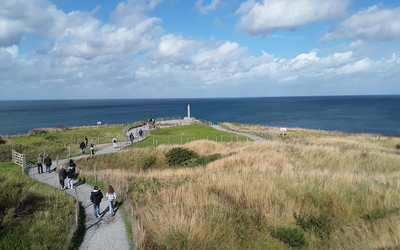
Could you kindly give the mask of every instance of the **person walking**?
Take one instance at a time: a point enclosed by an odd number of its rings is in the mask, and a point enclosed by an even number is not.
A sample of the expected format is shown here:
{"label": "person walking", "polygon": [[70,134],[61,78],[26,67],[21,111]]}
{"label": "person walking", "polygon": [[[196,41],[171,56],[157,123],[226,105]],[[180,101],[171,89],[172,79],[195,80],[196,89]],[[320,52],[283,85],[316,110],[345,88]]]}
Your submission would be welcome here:
{"label": "person walking", "polygon": [[133,146],[133,142],[134,138],[132,131],[129,136],[130,138],[131,143]]}
{"label": "person walking", "polygon": [[88,147],[88,141],[89,141],[86,135],[85,138],[85,146]]}
{"label": "person walking", "polygon": [[110,185],[109,184],[107,192],[106,197],[108,201],[110,215],[113,216],[114,214],[114,201],[117,197],[116,192],[115,194],[114,188]]}
{"label": "person walking", "polygon": [[39,154],[37,160],[37,164],[38,172],[39,174],[43,173],[43,158],[41,154]]}
{"label": "person walking", "polygon": [[82,151],[82,155],[86,154],[85,153],[85,151],[86,145],[84,141],[83,140],[80,144],[80,147]]}
{"label": "person walking", "polygon": [[50,173],[51,169],[52,161],[50,157],[48,156],[50,155],[46,155],[45,160],[44,158],[44,163],[46,167],[46,172],[49,173]]}
{"label": "person walking", "polygon": [[140,129],[139,132],[139,136],[142,137],[143,133],[142,129]]}
{"label": "person walking", "polygon": [[90,150],[91,154],[89,155],[93,156],[95,153],[94,154],[95,147],[92,143],[90,146]]}
{"label": "person walking", "polygon": [[65,180],[67,176],[67,172],[62,165],[59,165],[59,180],[62,190],[63,188],[64,190]]}
{"label": "person walking", "polygon": [[68,188],[73,189],[73,180],[75,179],[76,175],[76,165],[73,161],[73,159],[70,159],[69,163],[68,164],[68,170],[67,174],[68,180]]}
{"label": "person walking", "polygon": [[117,148],[117,143],[118,141],[115,135],[112,141],[114,149],[115,148]]}
{"label": "person walking", "polygon": [[101,216],[100,207],[101,199],[103,198],[103,194],[102,194],[101,190],[99,190],[97,186],[94,186],[94,190],[91,192],[90,199],[93,205],[94,211],[94,215],[96,218],[100,218]]}

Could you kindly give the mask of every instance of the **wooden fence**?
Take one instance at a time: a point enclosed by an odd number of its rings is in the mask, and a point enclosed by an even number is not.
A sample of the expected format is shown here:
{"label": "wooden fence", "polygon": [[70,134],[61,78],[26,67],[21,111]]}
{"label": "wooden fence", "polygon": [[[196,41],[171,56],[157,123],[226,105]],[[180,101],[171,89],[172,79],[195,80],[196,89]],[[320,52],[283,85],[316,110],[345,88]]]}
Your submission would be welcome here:
{"label": "wooden fence", "polygon": [[22,170],[22,173],[24,173],[24,169],[26,168],[26,158],[25,154],[20,153],[16,152],[13,148],[12,153],[12,162],[20,166],[21,166]]}

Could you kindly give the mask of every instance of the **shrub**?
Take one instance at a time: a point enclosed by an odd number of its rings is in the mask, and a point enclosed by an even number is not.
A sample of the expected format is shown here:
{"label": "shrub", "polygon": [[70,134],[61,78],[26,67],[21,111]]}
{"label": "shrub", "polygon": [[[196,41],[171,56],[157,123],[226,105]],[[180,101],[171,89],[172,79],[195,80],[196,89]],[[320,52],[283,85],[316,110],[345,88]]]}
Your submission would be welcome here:
{"label": "shrub", "polygon": [[5,144],[6,143],[6,139],[5,141],[0,135],[0,144]]}
{"label": "shrub", "polygon": [[300,248],[306,246],[306,240],[303,231],[299,230],[298,228],[294,228],[278,227],[272,234],[272,236],[278,239],[288,245],[292,247],[295,247]]}
{"label": "shrub", "polygon": [[397,144],[396,147],[398,149],[400,149],[400,144]]}
{"label": "shrub", "polygon": [[319,215],[319,216],[307,214],[302,215],[295,212],[294,211],[293,215],[296,221],[296,225],[300,226],[304,231],[310,231],[314,232],[314,234],[322,239],[324,239],[329,238],[331,231],[331,227],[329,218],[325,215]]}
{"label": "shrub", "polygon": [[206,165],[211,162],[221,158],[221,155],[219,154],[212,154],[214,155],[204,156],[200,156],[195,159],[190,165],[190,167],[193,167],[201,165],[203,166]]}
{"label": "shrub", "polygon": [[185,148],[179,147],[175,147],[168,151],[165,155],[167,164],[171,166],[178,165],[183,165],[187,163],[191,160],[198,157],[197,153],[196,153],[193,151]]}
{"label": "shrub", "polygon": [[142,169],[147,169],[153,165],[154,165],[156,161],[156,157],[154,156],[148,156],[146,157],[145,157],[141,159],[141,163]]}

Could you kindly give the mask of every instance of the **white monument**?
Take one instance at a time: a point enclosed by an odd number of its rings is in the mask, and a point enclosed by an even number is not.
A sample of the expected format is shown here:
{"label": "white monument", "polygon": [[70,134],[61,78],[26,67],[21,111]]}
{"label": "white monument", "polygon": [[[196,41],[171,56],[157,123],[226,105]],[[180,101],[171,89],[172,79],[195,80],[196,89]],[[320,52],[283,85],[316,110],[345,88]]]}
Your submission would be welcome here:
{"label": "white monument", "polygon": [[184,118],[184,123],[189,124],[193,124],[193,123],[195,120],[195,118],[191,117],[190,110],[190,104],[188,104],[187,109],[187,117]]}

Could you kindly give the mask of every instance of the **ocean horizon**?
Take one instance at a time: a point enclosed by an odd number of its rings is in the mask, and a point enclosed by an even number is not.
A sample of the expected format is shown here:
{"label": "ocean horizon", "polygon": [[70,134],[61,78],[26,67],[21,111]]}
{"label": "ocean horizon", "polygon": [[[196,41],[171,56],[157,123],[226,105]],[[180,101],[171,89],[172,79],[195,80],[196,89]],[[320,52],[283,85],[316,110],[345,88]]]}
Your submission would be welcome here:
{"label": "ocean horizon", "polygon": [[254,124],[277,127],[315,129],[353,133],[367,133],[400,135],[400,95],[377,95],[375,96],[319,96],[297,97],[250,97],[228,98],[182,98],[148,99],[76,99],[54,100],[20,100],[0,101],[0,135],[8,135],[27,134],[31,129],[64,126],[70,127],[77,126],[95,126],[99,121],[103,124],[127,124],[151,118],[158,119],[182,119],[187,116],[187,108],[189,104],[191,116],[199,120],[216,124],[220,122],[229,122],[247,124]]}

